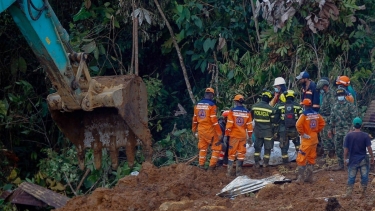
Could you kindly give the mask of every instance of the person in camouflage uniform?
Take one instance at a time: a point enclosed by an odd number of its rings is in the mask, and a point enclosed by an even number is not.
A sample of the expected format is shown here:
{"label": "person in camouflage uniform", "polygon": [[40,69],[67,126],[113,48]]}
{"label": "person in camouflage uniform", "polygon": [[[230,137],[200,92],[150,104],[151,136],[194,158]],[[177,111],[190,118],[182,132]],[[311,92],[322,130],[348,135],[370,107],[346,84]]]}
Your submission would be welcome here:
{"label": "person in camouflage uniform", "polygon": [[344,170],[343,148],[343,144],[345,136],[351,129],[352,124],[352,120],[357,116],[357,112],[356,108],[353,103],[348,102],[345,98],[346,92],[343,88],[338,88],[336,91],[337,100],[333,106],[331,110],[331,114],[329,119],[330,121],[330,129],[328,134],[331,139],[334,134],[334,142],[335,146],[336,154],[338,158],[338,166],[330,170],[337,171]]}
{"label": "person in camouflage uniform", "polygon": [[[336,102],[334,90],[330,89],[329,84],[330,86],[329,79],[327,78],[323,78],[318,81],[317,85],[317,89],[319,89],[321,94],[322,100],[319,113],[327,123],[329,122],[329,118],[331,114],[331,110],[335,102]],[[321,161],[324,162],[327,157],[328,156],[332,158],[334,154],[335,146],[333,141],[332,138],[328,137],[328,132],[330,128],[328,126],[323,128],[321,139],[322,137],[322,144],[324,152],[324,155]]]}
{"label": "person in camouflage uniform", "polygon": [[[295,124],[299,117],[302,113],[302,109],[301,105],[295,102],[295,94],[293,90],[289,90],[283,94],[286,98],[286,102],[279,102],[275,107],[276,111],[275,115],[276,131],[277,132],[276,136],[280,143],[280,147],[282,154],[282,159],[284,164],[289,164],[288,148],[289,150],[289,140],[292,140],[295,146],[296,152],[299,152],[300,140],[299,135],[296,129]],[[289,112],[287,111],[289,108]],[[290,116],[288,119],[288,115]]]}

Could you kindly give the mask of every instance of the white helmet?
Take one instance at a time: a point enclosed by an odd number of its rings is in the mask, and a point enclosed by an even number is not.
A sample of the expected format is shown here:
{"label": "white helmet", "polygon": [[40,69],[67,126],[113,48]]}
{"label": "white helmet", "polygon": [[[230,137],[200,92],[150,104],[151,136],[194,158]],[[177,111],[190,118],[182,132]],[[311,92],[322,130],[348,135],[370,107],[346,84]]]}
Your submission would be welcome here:
{"label": "white helmet", "polygon": [[276,79],[275,77],[274,85],[273,86],[284,84],[286,84],[285,80],[283,80],[285,79],[281,77],[277,77]]}

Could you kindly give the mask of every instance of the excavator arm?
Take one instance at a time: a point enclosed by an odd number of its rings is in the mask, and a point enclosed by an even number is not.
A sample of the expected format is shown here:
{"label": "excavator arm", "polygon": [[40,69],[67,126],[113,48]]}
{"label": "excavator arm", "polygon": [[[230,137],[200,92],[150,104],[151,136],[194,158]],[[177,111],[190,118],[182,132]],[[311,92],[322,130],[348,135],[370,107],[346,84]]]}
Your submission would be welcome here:
{"label": "excavator arm", "polygon": [[134,162],[135,146],[140,139],[144,149],[146,160],[150,161],[152,152],[151,143],[151,135],[148,128],[147,109],[147,94],[145,85],[139,76],[131,75],[90,77],[86,62],[87,54],[74,52],[69,42],[69,36],[57,18],[47,0],[0,0],[0,13],[7,9],[40,62],[57,93],[50,94],[47,98],[48,105],[52,118],[64,134],[77,148],[80,168],[84,169],[85,148],[93,148],[95,168],[101,168],[102,147],[109,149],[112,163],[112,168],[116,169],[118,165],[117,157],[119,147],[125,147],[130,167]]}

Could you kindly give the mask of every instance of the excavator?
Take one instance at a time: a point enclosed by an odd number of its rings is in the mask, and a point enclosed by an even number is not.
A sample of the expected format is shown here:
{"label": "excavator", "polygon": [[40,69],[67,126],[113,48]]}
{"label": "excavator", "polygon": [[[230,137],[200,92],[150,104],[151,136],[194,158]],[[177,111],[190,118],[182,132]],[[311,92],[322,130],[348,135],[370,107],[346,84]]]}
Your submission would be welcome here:
{"label": "excavator", "polygon": [[69,35],[61,24],[47,0],[0,0],[0,13],[7,10],[10,14],[44,69],[56,92],[47,96],[47,104],[53,120],[65,136],[76,146],[79,166],[82,171],[85,167],[85,152],[86,148],[92,148],[94,153],[94,165],[96,169],[101,169],[102,148],[109,149],[112,169],[118,169],[118,151],[120,147],[124,147],[130,169],[134,164],[137,143],[142,143],[142,148],[146,161],[151,161],[152,147],[151,133],[148,127],[147,96],[145,84],[139,76],[133,75],[99,76],[91,78],[86,62],[88,55],[84,53],[74,51],[69,41]]}

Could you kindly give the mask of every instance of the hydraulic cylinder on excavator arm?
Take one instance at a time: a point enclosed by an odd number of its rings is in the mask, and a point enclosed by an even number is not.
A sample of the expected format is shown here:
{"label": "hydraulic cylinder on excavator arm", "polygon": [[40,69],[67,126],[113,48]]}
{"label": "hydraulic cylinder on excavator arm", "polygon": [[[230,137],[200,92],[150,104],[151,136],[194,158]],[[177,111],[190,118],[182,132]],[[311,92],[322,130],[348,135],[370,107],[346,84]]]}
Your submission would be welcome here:
{"label": "hydraulic cylinder on excavator arm", "polygon": [[135,75],[107,76],[91,77],[86,64],[87,54],[74,52],[69,42],[69,35],[59,21],[47,0],[0,0],[0,12],[8,10],[17,25],[41,64],[56,91],[47,97],[48,105],[52,118],[67,138],[74,143],[78,151],[79,167],[84,170],[85,148],[93,148],[95,168],[101,168],[102,148],[109,148],[112,164],[112,168],[116,169],[118,165],[118,151],[119,147],[125,147],[130,168],[134,164],[135,148],[139,139],[142,144],[146,159],[150,162],[152,153],[151,142],[151,135],[148,128],[147,109],[147,94],[145,85],[140,77]]}

